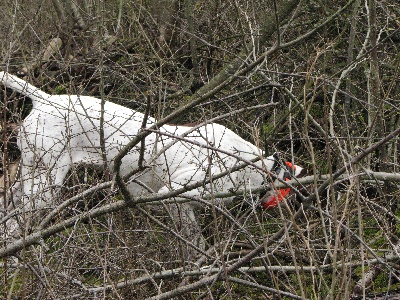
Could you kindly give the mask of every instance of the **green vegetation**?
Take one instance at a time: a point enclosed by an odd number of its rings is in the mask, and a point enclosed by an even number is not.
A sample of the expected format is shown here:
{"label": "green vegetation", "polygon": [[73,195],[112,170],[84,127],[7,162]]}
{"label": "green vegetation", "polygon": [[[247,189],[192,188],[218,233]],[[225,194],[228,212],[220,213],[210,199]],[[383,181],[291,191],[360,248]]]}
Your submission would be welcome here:
{"label": "green vegetation", "polygon": [[[128,207],[88,218],[91,211],[124,201],[114,185],[99,189],[64,208],[54,216],[48,226],[60,224],[65,220],[76,217],[75,223],[17,253],[19,259],[3,258],[0,262],[0,299],[20,299],[99,298],[118,299],[144,299],[154,296],[188,299],[267,299],[271,298],[346,299],[365,294],[372,298],[379,293],[400,293],[398,262],[400,222],[399,189],[399,138],[394,136],[379,147],[370,147],[400,127],[399,46],[399,1],[301,1],[297,0],[257,1],[142,1],[66,0],[20,1],[2,0],[0,14],[0,69],[16,74],[49,93],[91,95],[143,112],[160,119],[201,96],[204,101],[172,121],[176,124],[199,123],[225,115],[217,121],[260,147],[267,154],[279,151],[282,157],[305,167],[317,179],[300,190],[306,198],[310,194],[314,201],[304,203],[304,213],[297,213],[300,198],[293,195],[279,209],[267,211],[260,209],[256,192],[238,196],[232,205],[198,211],[208,251],[200,253],[191,249],[178,233],[184,228],[173,222],[165,199],[154,204]],[[65,200],[99,185],[114,180],[114,174],[78,165],[70,174],[60,197]],[[31,103],[8,90],[1,91],[1,124],[19,124],[32,108]],[[2,132],[2,165],[16,158],[16,129]],[[28,211],[19,218],[26,229],[24,238],[36,231],[39,221],[30,221]],[[13,244],[0,234],[0,252]],[[62,41],[61,47],[49,48],[56,37]],[[39,219],[45,218],[52,210],[46,206]],[[345,171],[335,178],[331,176],[345,166]],[[221,277],[203,283],[216,274],[217,268]],[[328,189],[317,191],[326,180]],[[3,221],[0,233],[7,232]],[[1,215],[7,205],[1,203]],[[170,291],[183,293],[171,296]]]}

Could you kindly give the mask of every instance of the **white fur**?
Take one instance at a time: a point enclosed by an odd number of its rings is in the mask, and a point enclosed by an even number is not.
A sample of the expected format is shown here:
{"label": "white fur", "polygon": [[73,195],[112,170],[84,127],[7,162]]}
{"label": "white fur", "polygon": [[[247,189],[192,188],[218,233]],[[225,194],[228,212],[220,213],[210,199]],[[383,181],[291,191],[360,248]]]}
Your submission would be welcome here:
{"label": "white fur", "polygon": [[[36,208],[52,207],[69,170],[75,164],[88,164],[98,166],[104,165],[100,142],[100,122],[101,100],[93,97],[73,95],[50,95],[14,76],[0,71],[0,82],[7,87],[31,98],[33,102],[33,109],[23,122],[18,134],[18,146],[21,151],[21,164],[20,179],[14,186],[14,196],[21,200],[26,211]],[[261,155],[260,149],[246,141],[224,126],[217,124],[208,124],[193,131],[185,137],[195,144],[170,137],[183,135],[192,128],[184,126],[172,126],[166,125],[159,129],[161,133],[168,133],[169,136],[153,133],[145,138],[144,164],[147,168],[134,176],[135,181],[143,184],[131,182],[128,186],[132,197],[151,192],[145,186],[158,193],[164,193],[201,180],[228,170],[240,163],[238,156],[246,160],[251,160]],[[110,102],[105,102],[104,111],[104,133],[107,164],[112,171],[113,159],[126,144],[141,130],[144,114]],[[248,165],[247,167],[214,181],[212,185],[206,184],[202,187],[186,192],[185,196],[202,196],[212,193],[225,192],[245,187],[249,190],[260,187],[267,173]],[[186,236],[201,247],[205,247],[193,212],[196,202],[191,202],[178,205],[180,209],[173,209],[176,218],[182,220]],[[138,167],[140,149],[136,146],[122,160],[121,175],[126,175]],[[262,161],[258,161],[256,165],[271,170],[274,161],[274,157],[267,157]],[[155,123],[155,119],[148,117],[147,128]],[[301,168],[296,166],[295,175],[300,174]],[[222,149],[222,153],[212,148]],[[224,202],[232,200],[224,198]]]}

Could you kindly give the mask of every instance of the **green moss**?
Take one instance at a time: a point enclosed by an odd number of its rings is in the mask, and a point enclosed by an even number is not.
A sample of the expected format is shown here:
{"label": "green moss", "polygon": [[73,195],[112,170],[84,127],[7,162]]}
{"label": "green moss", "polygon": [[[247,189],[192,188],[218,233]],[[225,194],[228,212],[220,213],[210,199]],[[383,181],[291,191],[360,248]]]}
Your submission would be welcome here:
{"label": "green moss", "polygon": [[66,93],[66,89],[67,90],[65,85],[63,84],[59,84],[61,85],[56,86],[53,91],[53,94],[58,94],[56,95],[64,94]]}
{"label": "green moss", "polygon": [[271,124],[264,124],[263,127],[263,131],[266,136],[271,136],[274,131],[275,127],[274,125],[270,123]]}

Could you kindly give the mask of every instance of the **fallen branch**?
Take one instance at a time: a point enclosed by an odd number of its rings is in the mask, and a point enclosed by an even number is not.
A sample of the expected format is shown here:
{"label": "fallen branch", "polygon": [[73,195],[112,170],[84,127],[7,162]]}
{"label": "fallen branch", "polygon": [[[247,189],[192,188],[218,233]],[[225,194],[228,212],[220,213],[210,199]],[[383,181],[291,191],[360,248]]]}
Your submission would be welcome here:
{"label": "fallen branch", "polygon": [[39,54],[37,58],[32,62],[24,67],[20,70],[20,73],[24,74],[28,74],[31,70],[37,67],[42,63],[44,62],[48,62],[55,54],[59,52],[62,46],[62,40],[58,37],[51,39],[48,45],[43,51],[43,52]]}
{"label": "fallen branch", "polygon": [[[178,202],[175,200],[165,200],[167,199],[179,196],[184,197],[184,193],[188,191],[204,184],[204,181],[194,183],[183,188],[162,194],[155,194],[133,198],[130,202],[120,201],[100,207],[70,218],[46,228],[39,229],[21,239],[9,243],[7,246],[0,248],[0,257],[9,256],[31,245],[39,243],[43,239],[45,239],[55,234],[73,226],[78,222],[84,221],[93,218],[114,212],[122,210],[128,207],[135,207],[136,204],[159,205],[159,201],[164,200],[166,204]],[[78,201],[87,195],[102,188],[110,187],[112,182],[106,182],[71,198],[62,204],[49,214],[53,217],[58,212],[69,205]],[[314,176],[309,176],[296,180],[291,180],[284,183],[279,183],[274,186],[279,189],[288,186],[306,185],[314,182]],[[372,172],[367,174],[361,174],[359,175],[369,180],[371,175],[382,180],[393,180],[400,181],[400,174],[394,174],[379,172]],[[244,189],[243,189],[230,193],[218,193],[212,196],[218,198],[230,197],[234,195],[242,195],[250,191]],[[251,191],[253,193],[269,190],[271,188],[266,186]],[[329,175],[321,175],[318,180],[328,181],[330,177]],[[42,225],[50,223],[50,218],[44,218]],[[345,176],[337,176],[336,180],[343,180],[349,178]],[[183,201],[193,201],[195,198],[191,198]],[[222,174],[217,174],[214,179]]]}

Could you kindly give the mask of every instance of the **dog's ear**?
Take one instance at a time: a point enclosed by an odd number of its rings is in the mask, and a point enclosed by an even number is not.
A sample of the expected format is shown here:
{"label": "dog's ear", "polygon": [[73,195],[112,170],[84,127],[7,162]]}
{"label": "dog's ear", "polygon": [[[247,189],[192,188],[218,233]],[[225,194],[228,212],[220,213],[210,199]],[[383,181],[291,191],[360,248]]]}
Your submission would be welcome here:
{"label": "dog's ear", "polygon": [[275,160],[279,163],[280,161],[280,153],[278,152],[274,152],[273,155],[272,155]]}

